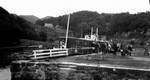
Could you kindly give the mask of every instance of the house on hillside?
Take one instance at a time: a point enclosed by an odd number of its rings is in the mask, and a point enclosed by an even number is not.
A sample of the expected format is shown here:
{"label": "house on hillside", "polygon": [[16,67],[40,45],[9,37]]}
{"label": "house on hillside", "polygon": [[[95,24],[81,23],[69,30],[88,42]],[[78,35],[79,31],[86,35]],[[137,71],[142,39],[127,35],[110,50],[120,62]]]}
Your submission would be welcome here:
{"label": "house on hillside", "polygon": [[44,26],[52,28],[54,27],[52,23],[45,23]]}

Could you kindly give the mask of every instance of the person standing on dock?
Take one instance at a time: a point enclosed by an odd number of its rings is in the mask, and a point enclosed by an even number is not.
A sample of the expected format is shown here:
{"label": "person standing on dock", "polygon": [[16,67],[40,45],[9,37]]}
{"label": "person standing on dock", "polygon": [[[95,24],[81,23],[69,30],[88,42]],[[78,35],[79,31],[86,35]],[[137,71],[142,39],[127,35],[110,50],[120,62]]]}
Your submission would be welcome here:
{"label": "person standing on dock", "polygon": [[149,43],[146,43],[145,47],[144,45],[145,50],[144,55],[148,55],[149,57]]}
{"label": "person standing on dock", "polygon": [[112,44],[113,54],[116,55],[118,54],[116,54],[118,50],[118,49],[117,45],[114,41]]}
{"label": "person standing on dock", "polygon": [[127,55],[131,56],[132,49],[132,45],[127,45],[127,49],[128,51]]}

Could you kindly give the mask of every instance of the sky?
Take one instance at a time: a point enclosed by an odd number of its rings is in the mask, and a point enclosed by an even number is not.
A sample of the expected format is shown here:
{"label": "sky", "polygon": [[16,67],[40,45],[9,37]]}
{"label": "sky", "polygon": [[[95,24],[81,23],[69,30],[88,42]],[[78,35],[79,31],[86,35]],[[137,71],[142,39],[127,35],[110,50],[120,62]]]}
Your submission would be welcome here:
{"label": "sky", "polygon": [[0,0],[0,6],[7,10],[8,12],[13,13],[19,15],[34,15],[40,18],[47,16],[51,16],[56,17],[67,14],[72,13],[83,10],[94,11],[95,11],[101,14],[102,13],[117,13],[128,12],[132,14],[140,12],[143,12],[150,11],[150,9],[149,0]]}

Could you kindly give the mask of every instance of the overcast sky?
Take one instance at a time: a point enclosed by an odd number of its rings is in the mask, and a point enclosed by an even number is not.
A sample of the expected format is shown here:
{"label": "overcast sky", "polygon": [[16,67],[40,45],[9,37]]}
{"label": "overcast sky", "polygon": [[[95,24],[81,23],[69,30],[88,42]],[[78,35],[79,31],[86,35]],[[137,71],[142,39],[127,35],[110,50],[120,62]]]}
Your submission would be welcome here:
{"label": "overcast sky", "polygon": [[150,9],[149,0],[0,0],[0,6],[1,6],[5,9],[9,11],[10,13],[14,13],[18,15],[34,15],[40,18],[47,16],[52,16],[56,17],[62,15],[75,12],[83,10],[96,11],[99,13],[115,13],[128,12],[132,13],[143,12],[150,11]]}

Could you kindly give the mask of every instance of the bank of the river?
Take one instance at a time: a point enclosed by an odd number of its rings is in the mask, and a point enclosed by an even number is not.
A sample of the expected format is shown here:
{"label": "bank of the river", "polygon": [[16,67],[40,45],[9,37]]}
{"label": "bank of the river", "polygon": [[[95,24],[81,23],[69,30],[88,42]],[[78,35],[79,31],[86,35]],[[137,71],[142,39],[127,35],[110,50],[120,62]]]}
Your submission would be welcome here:
{"label": "bank of the river", "polygon": [[132,57],[128,56],[124,57],[118,54],[117,56],[108,53],[108,54],[102,55],[103,54],[98,54],[80,55],[66,57],[56,58],[44,60],[32,61],[28,61],[20,60],[22,61],[17,61],[12,64],[13,68],[11,69],[13,76],[12,75],[13,79],[11,80],[20,79],[25,79],[48,80],[54,80],[52,79],[59,80],[112,80],[137,80],[150,80],[150,75],[149,77],[150,71],[150,63],[149,58],[140,57],[142,58],[140,60],[139,57],[138,58],[134,52],[132,55]]}
{"label": "bank of the river", "polygon": [[40,60],[24,60],[14,61],[11,66],[12,66],[11,71],[12,76],[12,80],[16,80],[17,79],[22,80],[27,80],[31,79],[38,80],[150,80],[150,56],[147,56],[143,55],[144,51],[143,49],[137,49],[132,52],[132,56],[121,56],[120,53],[117,53],[117,55],[114,55],[110,53],[104,54],[99,54],[95,53],[84,55],[67,56],[56,58],[52,58]]}

